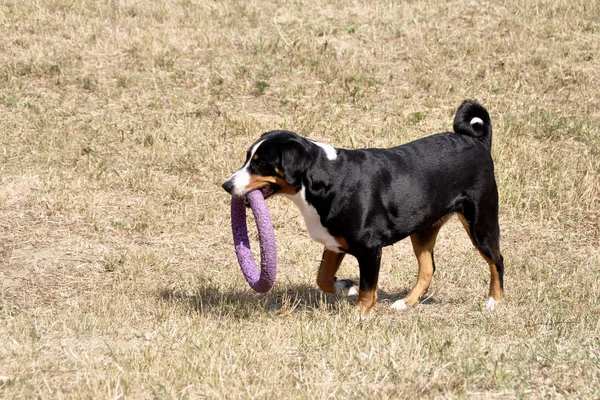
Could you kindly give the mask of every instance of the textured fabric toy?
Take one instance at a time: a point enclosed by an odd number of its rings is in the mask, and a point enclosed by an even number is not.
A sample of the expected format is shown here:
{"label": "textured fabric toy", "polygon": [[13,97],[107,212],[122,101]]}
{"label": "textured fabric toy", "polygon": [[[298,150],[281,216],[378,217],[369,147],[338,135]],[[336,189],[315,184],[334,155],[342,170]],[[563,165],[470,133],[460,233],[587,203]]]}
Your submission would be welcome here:
{"label": "textured fabric toy", "polygon": [[235,249],[239,263],[245,278],[248,283],[256,292],[264,293],[270,290],[274,284],[276,276],[276,250],[274,234],[269,212],[263,195],[260,190],[255,190],[247,194],[248,203],[253,212],[257,226],[261,257],[261,268],[259,272],[253,257],[249,242],[246,221],[246,208],[243,201],[233,195],[231,203],[231,218]]}

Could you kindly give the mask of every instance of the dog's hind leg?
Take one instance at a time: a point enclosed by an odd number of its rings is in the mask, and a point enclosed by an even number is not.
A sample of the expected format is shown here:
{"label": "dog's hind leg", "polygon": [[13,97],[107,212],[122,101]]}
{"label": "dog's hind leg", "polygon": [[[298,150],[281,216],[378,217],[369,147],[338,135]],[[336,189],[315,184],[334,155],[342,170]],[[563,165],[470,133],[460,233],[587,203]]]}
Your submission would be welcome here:
{"label": "dog's hind leg", "polygon": [[503,298],[503,282],[504,268],[503,257],[500,251],[500,236],[498,220],[497,208],[493,208],[476,212],[474,208],[465,208],[464,213],[458,216],[473,243],[489,266],[491,278],[490,283],[489,296],[485,305],[488,310],[493,310],[496,306]]}
{"label": "dog's hind leg", "polygon": [[437,236],[444,221],[437,223],[427,229],[415,233],[410,236],[416,258],[417,258],[419,266],[417,282],[407,295],[406,297],[393,303],[391,309],[402,310],[407,309],[407,305],[412,305],[418,302],[419,298],[426,292],[430,285],[435,268],[434,255],[434,248]]}

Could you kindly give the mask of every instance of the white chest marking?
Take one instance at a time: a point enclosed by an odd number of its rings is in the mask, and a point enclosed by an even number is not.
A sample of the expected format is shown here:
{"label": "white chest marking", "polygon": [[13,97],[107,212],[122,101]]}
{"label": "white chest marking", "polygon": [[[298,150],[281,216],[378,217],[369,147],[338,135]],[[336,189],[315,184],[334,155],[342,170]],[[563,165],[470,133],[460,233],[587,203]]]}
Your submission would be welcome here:
{"label": "white chest marking", "polygon": [[327,230],[320,222],[320,217],[315,208],[306,201],[305,194],[305,189],[303,186],[300,191],[294,195],[284,195],[288,198],[298,207],[303,217],[309,234],[314,240],[323,244],[329,250],[339,253],[340,251],[340,244]]}

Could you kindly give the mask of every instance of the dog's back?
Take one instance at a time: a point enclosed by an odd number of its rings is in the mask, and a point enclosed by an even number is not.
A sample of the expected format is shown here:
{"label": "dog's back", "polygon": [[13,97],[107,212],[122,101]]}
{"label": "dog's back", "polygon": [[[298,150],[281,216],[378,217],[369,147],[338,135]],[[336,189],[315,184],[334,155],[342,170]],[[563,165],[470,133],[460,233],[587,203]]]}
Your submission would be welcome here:
{"label": "dog's back", "polygon": [[[371,245],[390,245],[418,230],[432,224],[452,212],[462,212],[466,202],[480,202],[482,198],[497,196],[492,158],[490,153],[491,137],[491,125],[489,115],[483,107],[473,101],[465,101],[459,109],[454,122],[455,133],[439,133],[389,149],[339,150],[337,159],[326,168],[329,190],[335,194],[326,210],[325,221],[340,235],[352,235],[354,240]],[[316,202],[318,207],[319,200],[306,197],[309,201]]]}

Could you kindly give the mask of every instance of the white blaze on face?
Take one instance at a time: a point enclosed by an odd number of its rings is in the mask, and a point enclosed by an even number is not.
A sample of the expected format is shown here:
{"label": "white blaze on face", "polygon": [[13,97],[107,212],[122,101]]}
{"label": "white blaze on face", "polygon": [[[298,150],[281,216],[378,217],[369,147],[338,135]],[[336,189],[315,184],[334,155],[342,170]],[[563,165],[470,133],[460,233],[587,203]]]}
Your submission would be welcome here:
{"label": "white blaze on face", "polygon": [[227,181],[231,182],[233,186],[232,195],[238,196],[242,196],[246,194],[246,188],[250,181],[250,176],[249,167],[252,160],[258,148],[265,140],[261,140],[252,147],[249,158],[245,165],[239,170],[234,173]]}

